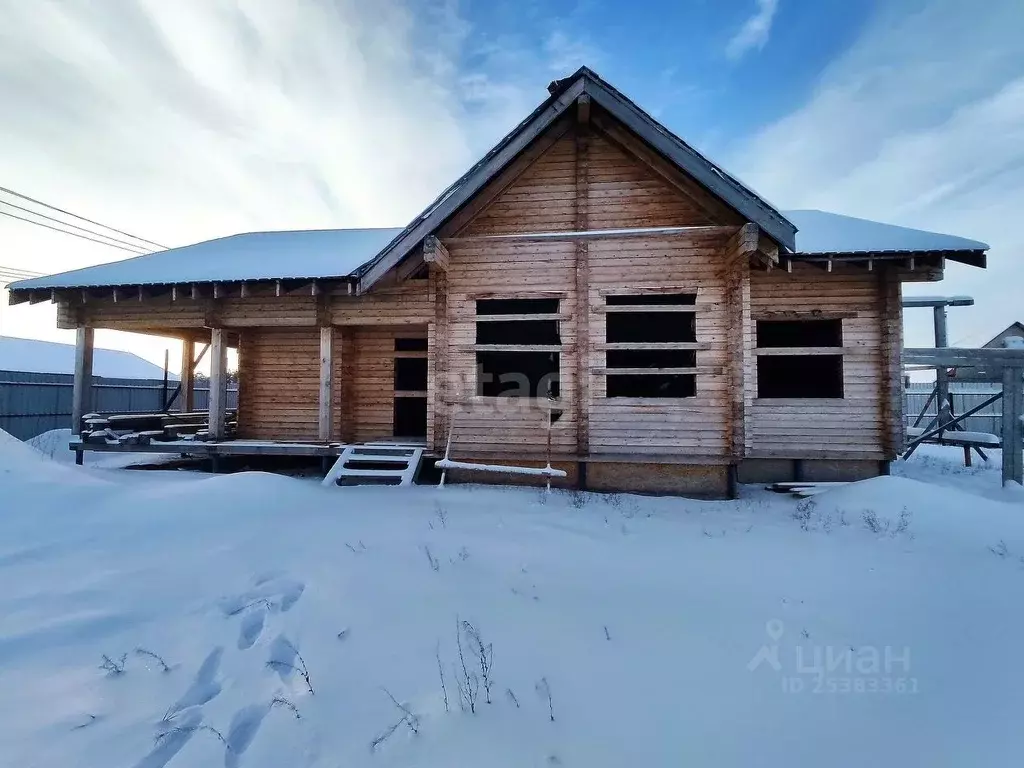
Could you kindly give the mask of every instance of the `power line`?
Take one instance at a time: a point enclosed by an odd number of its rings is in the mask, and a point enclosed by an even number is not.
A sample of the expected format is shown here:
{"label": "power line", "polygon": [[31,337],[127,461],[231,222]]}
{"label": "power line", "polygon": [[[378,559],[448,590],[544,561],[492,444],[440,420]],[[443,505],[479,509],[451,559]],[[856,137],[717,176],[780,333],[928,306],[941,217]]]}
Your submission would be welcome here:
{"label": "power line", "polygon": [[135,255],[144,255],[143,251],[133,249],[110,242],[90,237],[74,232],[49,225],[42,222],[36,221],[26,218],[4,211],[0,211],[0,215],[5,216],[43,227],[72,236],[129,252]]}
{"label": "power line", "polygon": [[0,265],[0,275],[15,276],[21,276],[27,278],[41,276],[42,273],[38,273],[14,267],[11,267]]}
{"label": "power line", "polygon": [[5,187],[0,186],[0,191],[59,212],[89,223],[156,247],[167,250],[167,246],[162,245],[153,241],[146,239],[87,218],[20,193]]}
{"label": "power line", "polygon": [[7,206],[56,223],[68,227],[118,243],[128,246],[134,249],[143,250],[138,244],[134,243],[83,227],[62,220],[6,201],[0,200],[0,205]]}

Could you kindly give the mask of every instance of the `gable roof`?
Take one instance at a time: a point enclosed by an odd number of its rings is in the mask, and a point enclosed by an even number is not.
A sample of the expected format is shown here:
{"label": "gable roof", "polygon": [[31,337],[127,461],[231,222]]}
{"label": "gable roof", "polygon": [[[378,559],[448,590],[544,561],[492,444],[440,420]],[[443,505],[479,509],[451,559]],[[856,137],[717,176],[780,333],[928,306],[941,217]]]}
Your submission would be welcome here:
{"label": "gable roof", "polygon": [[402,230],[398,228],[261,232],[240,234],[50,276],[19,281],[8,286],[14,290],[27,290],[186,283],[226,282],[249,280],[306,279],[349,276],[370,260]]}
{"label": "gable roof", "polygon": [[[74,374],[76,345],[24,338],[0,336],[0,371],[15,371],[27,373]],[[93,362],[93,374],[98,377],[128,379],[163,379],[163,368],[127,351],[95,348]],[[178,375],[169,372],[169,380],[178,381]]]}
{"label": "gable roof", "polygon": [[570,77],[553,82],[549,87],[550,96],[534,111],[412,221],[372,262],[361,269],[359,291],[364,292],[407,256],[425,237],[433,232],[466,203],[584,94],[607,111],[660,153],[786,248],[794,250],[796,227],[768,202],[691,147],[588,68],[582,67]]}
{"label": "gable roof", "polygon": [[984,243],[960,237],[904,227],[843,215],[810,209],[806,210],[790,210],[783,212],[798,228],[795,251],[803,254],[875,253],[900,252],[934,252],[985,251],[990,247]]}
{"label": "gable roof", "polygon": [[1019,321],[1015,321],[1002,331],[982,346],[985,348],[998,347],[1002,347],[1004,339],[1010,337],[1024,337],[1024,323]]}

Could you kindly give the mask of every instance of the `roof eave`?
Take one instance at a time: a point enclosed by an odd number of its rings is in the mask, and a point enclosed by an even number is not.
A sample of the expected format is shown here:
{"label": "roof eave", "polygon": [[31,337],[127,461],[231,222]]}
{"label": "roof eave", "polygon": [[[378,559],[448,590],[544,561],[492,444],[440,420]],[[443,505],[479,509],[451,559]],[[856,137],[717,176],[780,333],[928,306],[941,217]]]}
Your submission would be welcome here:
{"label": "roof eave", "polygon": [[789,254],[785,257],[794,261],[815,260],[824,258],[847,259],[877,259],[881,260],[904,259],[912,257],[942,257],[952,261],[981,268],[987,268],[987,254],[985,250],[975,249],[934,249],[928,250],[893,249],[889,250],[857,251],[806,251]]}

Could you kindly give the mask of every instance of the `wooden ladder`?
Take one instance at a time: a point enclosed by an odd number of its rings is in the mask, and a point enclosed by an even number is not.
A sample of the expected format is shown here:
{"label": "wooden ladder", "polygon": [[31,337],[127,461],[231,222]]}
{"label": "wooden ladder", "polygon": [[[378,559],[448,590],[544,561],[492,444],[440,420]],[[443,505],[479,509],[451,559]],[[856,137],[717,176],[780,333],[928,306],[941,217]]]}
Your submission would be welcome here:
{"label": "wooden ladder", "polygon": [[323,486],[338,486],[368,484],[378,484],[402,486],[408,486],[414,483],[425,449],[421,446],[412,446],[397,444],[359,444],[346,446],[323,480]]}

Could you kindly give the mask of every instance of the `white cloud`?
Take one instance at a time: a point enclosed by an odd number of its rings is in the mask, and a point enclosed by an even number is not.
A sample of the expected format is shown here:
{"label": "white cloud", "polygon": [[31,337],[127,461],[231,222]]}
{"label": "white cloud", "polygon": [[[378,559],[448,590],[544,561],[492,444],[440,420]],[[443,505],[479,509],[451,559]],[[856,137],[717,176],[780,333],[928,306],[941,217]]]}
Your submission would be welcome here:
{"label": "white cloud", "polygon": [[738,60],[751,50],[761,50],[768,42],[774,17],[778,4],[778,0],[756,0],[757,9],[755,13],[746,20],[736,34],[728,41],[725,51],[728,58],[732,60]]}
{"label": "white cloud", "polygon": [[[907,285],[907,293],[974,293],[978,307],[950,313],[953,342],[980,343],[1021,315],[1019,296],[1024,274],[1019,255],[1024,249],[1024,234],[1014,224],[1024,206],[1024,61],[1019,54],[1018,31],[1024,15],[1018,0],[993,0],[980,15],[974,3],[940,0],[925,5],[909,2],[884,4],[856,41],[824,71],[806,104],[758,133],[734,153],[730,166],[785,207],[812,207],[975,238],[992,244],[988,271],[956,266],[949,268],[944,286]],[[908,311],[908,340],[917,345],[931,343],[929,317]]]}
{"label": "white cloud", "polygon": [[[403,225],[546,96],[551,63],[581,49],[568,37],[551,29],[551,44],[528,46],[521,41],[488,50],[452,0],[416,4],[403,0],[292,2],[273,0],[139,0],[112,4],[0,0],[0,103],[5,106],[0,128],[0,184],[172,246],[246,230]],[[1,264],[52,273],[128,255],[0,217]],[[0,329],[6,334],[57,338],[52,308],[0,308]],[[131,348],[161,359],[161,351]]]}

